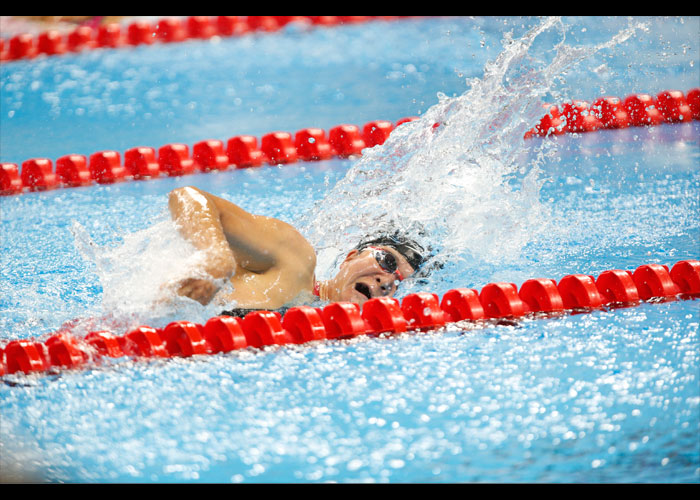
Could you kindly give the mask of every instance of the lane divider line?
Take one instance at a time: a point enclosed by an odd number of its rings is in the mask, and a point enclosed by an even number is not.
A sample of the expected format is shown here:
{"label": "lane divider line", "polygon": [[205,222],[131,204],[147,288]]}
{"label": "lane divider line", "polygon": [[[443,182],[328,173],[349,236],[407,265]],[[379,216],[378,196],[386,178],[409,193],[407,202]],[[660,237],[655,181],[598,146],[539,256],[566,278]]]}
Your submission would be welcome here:
{"label": "lane divider line", "polygon": [[[407,117],[394,123],[384,120],[377,120],[366,123],[362,128],[352,124],[340,124],[327,131],[320,128],[305,128],[294,133],[276,131],[263,135],[261,139],[251,135],[234,136],[225,142],[217,139],[201,140],[191,147],[180,143],[167,144],[157,149],[143,146],[131,148],[122,155],[116,151],[100,151],[89,155],[70,154],[57,159],[55,170],[49,158],[34,158],[23,161],[21,169],[15,163],[0,163],[0,195],[12,195],[35,191],[156,178],[160,176],[179,176],[237,168],[259,167],[265,164],[280,165],[337,158],[347,158],[361,155],[364,149],[383,144],[397,127],[418,117]],[[591,105],[583,101],[575,101],[557,106],[547,105],[548,113],[525,135],[526,139],[537,137],[551,137],[567,133],[579,133],[639,126],[655,126],[664,123],[682,123],[700,119],[700,88],[695,88],[685,93],[674,90],[661,92],[656,96],[645,94],[633,94],[622,100],[615,97],[601,97]],[[437,122],[433,129],[440,129]]]}
{"label": "lane divider line", "polygon": [[660,92],[655,96],[648,94],[632,94],[623,99],[611,96],[600,97],[591,103],[581,100],[574,100],[557,105],[548,104],[544,106],[547,111],[535,127],[526,133],[526,138],[537,136],[551,136],[572,133],[592,132],[597,130],[659,125],[663,123],[678,123],[700,120],[700,88],[693,88],[685,94],[678,90],[668,90]]}
{"label": "lane divider line", "polygon": [[327,132],[320,128],[310,128],[299,130],[293,135],[288,132],[277,131],[266,134],[260,139],[251,135],[243,135],[232,137],[225,142],[215,139],[201,140],[191,147],[181,143],[166,144],[158,148],[140,146],[128,149],[122,157],[120,152],[111,150],[95,152],[89,155],[71,154],[57,158],[55,170],[50,158],[33,158],[22,162],[21,170],[15,163],[0,163],[0,195],[10,195],[28,192],[138,180],[152,179],[162,176],[180,176],[203,172],[227,170],[231,167],[238,168],[258,167],[265,164],[277,165],[329,159],[334,157],[347,158],[361,154],[363,149],[384,143],[393,129],[417,117],[407,117],[394,124],[388,121],[380,120],[369,122],[361,128],[351,124],[343,124],[333,127]]}
{"label": "lane divider line", "polygon": [[167,17],[152,23],[142,20],[137,20],[127,24],[116,22],[103,24],[95,27],[83,24],[66,33],[55,29],[47,30],[35,36],[28,33],[20,33],[7,39],[0,39],[0,61],[5,62],[34,59],[40,56],[58,56],[64,54],[98,49],[140,46],[162,43],[174,43],[197,39],[201,40],[216,37],[228,37],[277,32],[291,23],[303,23],[310,26],[323,26],[327,27],[381,20],[390,21],[412,16],[190,16],[186,18]]}
{"label": "lane divider line", "polygon": [[65,369],[89,368],[96,365],[102,357],[144,359],[201,356],[230,352],[235,350],[339,339],[347,339],[363,335],[398,334],[413,331],[432,331],[459,322],[491,324],[505,318],[544,318],[559,314],[589,312],[609,308],[634,306],[641,303],[700,298],[700,260],[683,260],[675,263],[671,269],[661,264],[645,264],[632,271],[616,269],[602,272],[597,278],[584,274],[570,274],[558,280],[537,278],[524,281],[519,290],[514,283],[497,282],[487,284],[479,291],[468,288],[458,288],[447,291],[440,300],[437,294],[426,292],[411,293],[400,300],[388,297],[372,298],[361,307],[356,303],[338,302],[321,307],[302,306],[290,308],[283,314],[272,311],[253,311],[244,317],[218,316],[211,318],[203,325],[187,321],[174,321],[161,329],[141,325],[119,336],[107,331],[94,331],[81,338],[71,334],[68,327],[51,334],[44,342],[38,339],[13,340],[0,346],[0,376],[18,373],[53,373]]}

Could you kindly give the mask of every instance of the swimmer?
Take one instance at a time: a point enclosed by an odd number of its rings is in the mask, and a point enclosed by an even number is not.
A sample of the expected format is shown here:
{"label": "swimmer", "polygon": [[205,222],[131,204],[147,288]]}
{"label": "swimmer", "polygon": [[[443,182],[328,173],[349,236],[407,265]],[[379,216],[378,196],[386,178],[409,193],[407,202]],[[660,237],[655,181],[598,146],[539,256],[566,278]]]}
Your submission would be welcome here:
{"label": "swimmer", "polygon": [[[324,281],[317,281],[315,276],[316,254],[309,242],[292,226],[274,218],[250,214],[233,203],[194,187],[189,186],[172,190],[169,195],[169,207],[171,216],[183,237],[206,255],[203,271],[213,279],[187,278],[177,283],[176,292],[206,305],[213,301],[222,305],[234,304],[239,310],[279,309],[295,301],[313,299],[314,295],[324,301],[337,302],[344,301],[362,304],[373,297],[394,296],[399,282],[416,272],[425,259],[423,248],[413,241],[394,235],[383,235],[365,240],[347,254],[336,276]],[[223,290],[215,283],[230,280],[234,291]]]}

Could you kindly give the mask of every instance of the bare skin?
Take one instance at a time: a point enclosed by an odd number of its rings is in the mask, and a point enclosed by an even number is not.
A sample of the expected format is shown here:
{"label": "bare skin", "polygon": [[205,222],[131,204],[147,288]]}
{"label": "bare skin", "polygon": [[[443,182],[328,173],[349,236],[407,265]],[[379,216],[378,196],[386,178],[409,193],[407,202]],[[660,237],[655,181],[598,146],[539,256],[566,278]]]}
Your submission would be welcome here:
{"label": "bare skin", "polygon": [[[219,304],[254,309],[277,309],[305,294],[310,297],[316,287],[321,299],[331,301],[347,301],[362,304],[371,297],[392,296],[396,290],[396,276],[385,271],[379,266],[370,249],[350,251],[340,267],[339,273],[328,281],[315,282],[316,254],[309,242],[291,225],[273,218],[251,214],[230,202],[194,187],[189,186],[173,190],[169,195],[169,210],[182,235],[199,250],[206,252],[207,258],[203,270],[214,279],[188,278],[178,283],[177,293],[204,304],[214,301]],[[389,247],[380,247],[396,257],[400,274],[405,278],[413,274],[413,269],[399,252]],[[233,292],[220,291],[214,280],[229,279],[233,287]]]}

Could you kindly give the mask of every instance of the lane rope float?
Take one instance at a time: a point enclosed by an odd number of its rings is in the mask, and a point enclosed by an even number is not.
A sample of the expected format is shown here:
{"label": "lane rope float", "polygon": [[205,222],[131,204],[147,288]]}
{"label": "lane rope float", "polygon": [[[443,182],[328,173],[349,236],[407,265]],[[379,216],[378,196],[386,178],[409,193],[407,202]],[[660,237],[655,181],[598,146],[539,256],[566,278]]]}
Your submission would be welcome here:
{"label": "lane rope float", "polygon": [[291,23],[301,23],[311,26],[334,26],[380,20],[389,21],[411,16],[190,16],[186,18],[170,17],[160,19],[154,23],[142,20],[137,20],[127,24],[115,22],[103,24],[96,27],[83,24],[66,33],[55,29],[47,30],[35,36],[28,33],[19,33],[7,39],[0,39],[0,61],[5,62],[21,60],[29,60],[42,56],[53,56],[90,50],[134,46],[146,46],[159,43],[173,43],[196,39],[202,40],[217,37],[230,37],[273,32],[279,31]]}
{"label": "lane rope float", "polygon": [[[217,139],[201,140],[191,147],[180,143],[167,144],[157,149],[139,146],[131,148],[122,155],[116,151],[100,151],[89,155],[71,154],[58,158],[54,164],[49,158],[33,158],[22,162],[21,170],[16,163],[0,163],[0,195],[13,195],[27,192],[157,178],[161,176],[180,176],[203,172],[284,164],[359,156],[363,149],[383,144],[397,127],[418,117],[407,117],[394,123],[384,120],[377,120],[366,123],[362,128],[352,124],[337,125],[327,132],[320,128],[305,128],[294,133],[276,131],[263,135],[261,140],[251,135],[234,136],[225,142]],[[556,106],[546,105],[547,114],[526,134],[526,138],[551,137],[563,134],[632,127],[655,126],[665,123],[683,123],[700,119],[700,88],[693,88],[685,94],[678,90],[663,91],[654,96],[647,94],[631,94],[623,100],[616,97],[601,97],[591,104],[578,100]]]}
{"label": "lane rope float", "polygon": [[119,151],[100,151],[89,155],[71,154],[57,158],[55,168],[50,158],[33,158],[22,162],[21,170],[15,163],[0,163],[0,195],[7,195],[97,184],[108,184],[130,180],[140,180],[153,179],[162,176],[180,176],[204,172],[225,170],[231,167],[238,168],[259,167],[266,164],[275,165],[359,156],[363,149],[384,143],[393,129],[417,117],[407,117],[395,123],[384,120],[370,121],[360,129],[357,125],[343,124],[333,127],[327,132],[320,128],[305,128],[293,134],[277,131],[263,135],[261,139],[251,135],[242,135],[229,138],[226,142],[214,139],[201,140],[191,147],[181,143],[167,144],[158,148],[138,146],[125,151],[123,157]]}
{"label": "lane rope float", "polygon": [[623,100],[617,97],[609,96],[600,97],[591,103],[580,100],[574,100],[557,105],[545,104],[547,112],[537,125],[526,134],[526,138],[537,136],[550,136],[571,133],[582,133],[605,129],[619,129],[642,126],[655,126],[664,123],[678,123],[700,120],[700,88],[693,88],[685,94],[678,90],[668,90],[660,92],[655,96],[648,94],[631,94]]}
{"label": "lane rope float", "polygon": [[46,340],[33,339],[13,340],[0,346],[0,376],[18,373],[31,374],[54,373],[60,370],[86,368],[99,364],[100,359],[128,357],[138,359],[184,357],[225,353],[237,350],[338,339],[347,339],[363,335],[385,335],[436,330],[453,323],[464,322],[477,324],[507,318],[543,318],[558,314],[593,311],[620,306],[633,306],[641,303],[700,298],[700,260],[683,260],[675,263],[671,269],[661,264],[645,264],[632,271],[616,269],[602,272],[597,278],[584,274],[570,274],[558,280],[538,278],[527,280],[519,288],[513,283],[499,282],[486,284],[480,291],[468,288],[458,288],[447,291],[440,300],[437,294],[426,292],[411,293],[400,300],[389,297],[372,298],[362,306],[348,302],[331,303],[323,307],[300,306],[291,308],[283,314],[270,311],[253,311],[244,317],[218,316],[211,318],[203,325],[187,321],[175,321],[161,329],[145,326],[136,327],[121,335],[106,331],[94,331],[81,338],[71,334],[68,328],[50,334]]}

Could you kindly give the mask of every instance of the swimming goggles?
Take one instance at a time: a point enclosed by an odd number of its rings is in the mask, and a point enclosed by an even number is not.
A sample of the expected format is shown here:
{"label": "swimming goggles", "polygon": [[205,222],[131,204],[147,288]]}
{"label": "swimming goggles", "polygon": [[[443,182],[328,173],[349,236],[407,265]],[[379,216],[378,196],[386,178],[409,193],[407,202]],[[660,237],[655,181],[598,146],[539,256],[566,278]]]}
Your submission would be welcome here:
{"label": "swimming goggles", "polygon": [[390,274],[393,274],[400,282],[404,279],[401,273],[398,269],[398,264],[395,256],[391,253],[381,248],[371,246],[367,248],[372,249],[372,254],[377,263],[382,270]]}

